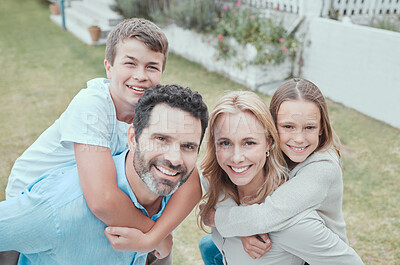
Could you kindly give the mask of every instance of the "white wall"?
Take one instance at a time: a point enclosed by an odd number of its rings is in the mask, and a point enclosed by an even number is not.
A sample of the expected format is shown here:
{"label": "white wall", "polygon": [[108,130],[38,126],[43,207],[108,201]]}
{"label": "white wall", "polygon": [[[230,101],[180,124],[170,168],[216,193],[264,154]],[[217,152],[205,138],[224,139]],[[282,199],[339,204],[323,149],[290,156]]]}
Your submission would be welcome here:
{"label": "white wall", "polygon": [[400,33],[340,22],[322,18],[315,18],[310,21],[308,38],[312,43],[304,50],[304,65],[302,69],[302,76],[316,83],[325,96],[372,117],[383,121],[400,129]]}

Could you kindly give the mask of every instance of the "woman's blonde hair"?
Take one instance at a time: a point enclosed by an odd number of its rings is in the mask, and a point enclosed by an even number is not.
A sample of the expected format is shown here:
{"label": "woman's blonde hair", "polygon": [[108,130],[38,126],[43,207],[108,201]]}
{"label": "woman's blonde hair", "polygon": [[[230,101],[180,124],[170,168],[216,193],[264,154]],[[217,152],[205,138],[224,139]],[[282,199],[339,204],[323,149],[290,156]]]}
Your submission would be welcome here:
{"label": "woman's blonde hair", "polygon": [[[201,164],[202,174],[209,184],[208,191],[203,197],[206,202],[205,206],[200,213],[200,225],[204,231],[203,220],[206,214],[219,202],[231,196],[239,205],[240,203],[238,192],[236,187],[231,181],[228,176],[220,166],[217,161],[216,154],[214,128],[216,120],[221,114],[228,113],[234,114],[240,112],[247,112],[252,114],[258,119],[265,129],[265,136],[270,146],[269,155],[264,166],[265,175],[264,183],[251,198],[246,198],[248,204],[253,203],[260,203],[273,191],[280,185],[286,181],[287,173],[284,159],[278,143],[279,139],[277,131],[272,117],[266,105],[257,94],[249,91],[236,91],[229,93],[221,98],[217,103],[210,115],[209,123],[206,134],[206,148],[204,157]],[[221,195],[225,196],[220,200]]]}

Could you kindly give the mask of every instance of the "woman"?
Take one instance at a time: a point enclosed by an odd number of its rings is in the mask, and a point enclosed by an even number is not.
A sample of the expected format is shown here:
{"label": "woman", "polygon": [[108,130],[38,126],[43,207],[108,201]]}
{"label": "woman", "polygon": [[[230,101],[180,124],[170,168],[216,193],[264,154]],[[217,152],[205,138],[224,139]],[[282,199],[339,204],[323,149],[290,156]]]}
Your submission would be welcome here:
{"label": "woman", "polygon": [[[256,205],[264,202],[268,196],[286,180],[285,163],[279,144],[279,138],[274,121],[266,106],[258,96],[251,92],[233,92],[221,98],[211,114],[208,129],[207,150],[202,164],[203,174],[208,183],[209,187],[205,197],[207,201],[201,213],[200,218],[203,222],[214,208],[239,205]],[[303,264],[303,260],[313,264],[362,264],[361,260],[352,248],[326,227],[321,217],[314,211],[306,211],[298,216],[300,220],[295,224],[279,232],[274,232],[269,234],[273,243],[271,250],[257,259],[252,259],[244,250],[239,237],[222,237],[214,227],[212,231],[214,241],[222,253],[226,264]],[[261,224],[266,216],[260,212],[249,216],[242,216],[246,222],[241,227],[252,227],[252,222]],[[225,215],[223,221],[231,222],[230,215]],[[233,221],[240,224],[241,216]],[[320,126],[320,120],[316,120],[316,126]],[[318,144],[312,147],[315,151]],[[271,231],[259,231],[266,233]]]}

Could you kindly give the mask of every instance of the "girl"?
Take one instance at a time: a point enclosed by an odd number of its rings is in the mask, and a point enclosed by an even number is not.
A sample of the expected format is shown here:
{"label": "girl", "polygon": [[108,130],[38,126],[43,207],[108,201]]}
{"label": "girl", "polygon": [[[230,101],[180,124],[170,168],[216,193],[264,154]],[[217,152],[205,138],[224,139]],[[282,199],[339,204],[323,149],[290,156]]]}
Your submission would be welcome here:
{"label": "girl", "polygon": [[[341,209],[343,185],[337,145],[334,140],[334,133],[330,125],[325,101],[319,89],[309,81],[302,79],[293,79],[284,83],[273,96],[270,109],[279,133],[279,139],[272,141],[271,149],[279,143],[290,171],[291,180],[279,187],[271,196],[261,195],[255,189],[254,198],[247,207],[237,207],[244,202],[232,196],[232,192],[220,187],[223,182],[217,171],[209,170],[216,166],[206,162],[212,160],[213,153],[218,157],[218,149],[212,149],[211,144],[218,144],[218,140],[210,133],[206,158],[202,165],[205,177],[210,183],[210,190],[206,195],[207,203],[201,214],[201,220],[211,226],[215,215],[216,231],[213,229],[214,240],[225,253],[224,258],[229,258],[229,253],[236,257],[229,264],[251,264],[252,259],[248,256],[239,263],[237,257],[242,249],[240,241],[236,238],[240,245],[232,252],[230,246],[234,246],[234,236],[262,235],[272,231],[282,231],[270,234],[273,243],[271,251],[263,255],[268,248],[260,248],[254,237],[242,239],[244,248],[252,258],[261,258],[256,264],[270,264],[271,258],[278,264],[285,263],[284,259],[291,253],[294,260],[298,257],[309,262],[337,264],[362,264],[361,258],[346,244],[345,225]],[[226,197],[234,198],[237,206],[229,199],[219,203],[215,214],[214,206],[220,201],[218,189],[222,189]],[[248,169],[239,163],[225,169],[247,174]],[[218,104],[210,118],[209,130],[216,132],[215,114],[219,107]],[[254,102],[247,100],[248,109],[238,108],[242,111],[251,111]],[[240,186],[231,180],[231,185],[239,190]],[[272,136],[275,128],[266,127]],[[234,133],[230,132],[231,137],[237,137]],[[254,115],[261,122],[259,115]],[[314,210],[318,211],[318,216]]]}

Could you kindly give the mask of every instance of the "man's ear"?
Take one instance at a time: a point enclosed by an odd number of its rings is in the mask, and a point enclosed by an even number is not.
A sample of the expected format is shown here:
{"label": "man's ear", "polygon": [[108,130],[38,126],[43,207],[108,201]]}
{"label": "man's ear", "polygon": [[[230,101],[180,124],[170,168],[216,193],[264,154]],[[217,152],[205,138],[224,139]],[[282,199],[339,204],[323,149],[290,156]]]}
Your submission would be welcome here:
{"label": "man's ear", "polygon": [[107,59],[104,60],[104,65],[106,70],[107,78],[110,79],[111,79],[111,69],[112,65],[109,63]]}
{"label": "man's ear", "polygon": [[136,145],[135,133],[135,129],[134,129],[133,125],[130,125],[128,129],[127,135],[128,139],[128,144],[130,151],[133,151]]}

